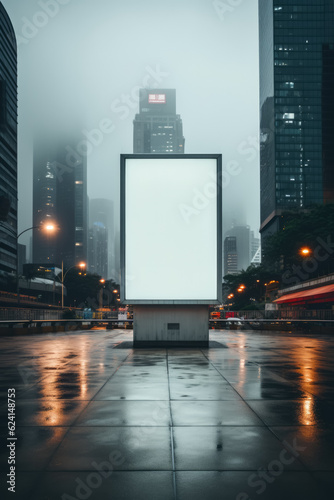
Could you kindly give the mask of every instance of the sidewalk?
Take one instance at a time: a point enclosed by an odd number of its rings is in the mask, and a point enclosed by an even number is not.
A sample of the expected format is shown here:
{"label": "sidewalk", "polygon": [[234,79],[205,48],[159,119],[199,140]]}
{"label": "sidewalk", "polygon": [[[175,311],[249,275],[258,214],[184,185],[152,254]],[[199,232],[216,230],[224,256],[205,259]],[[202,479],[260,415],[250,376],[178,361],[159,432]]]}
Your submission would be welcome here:
{"label": "sidewalk", "polygon": [[[324,500],[334,498],[334,343],[330,336],[289,335],[275,332],[219,331],[212,332],[210,349],[132,349],[132,331],[97,331],[1,338],[1,467],[2,475],[0,498],[47,500],[91,499],[96,500]],[[7,438],[7,388],[16,388],[16,495],[8,492],[3,478],[9,472]]]}

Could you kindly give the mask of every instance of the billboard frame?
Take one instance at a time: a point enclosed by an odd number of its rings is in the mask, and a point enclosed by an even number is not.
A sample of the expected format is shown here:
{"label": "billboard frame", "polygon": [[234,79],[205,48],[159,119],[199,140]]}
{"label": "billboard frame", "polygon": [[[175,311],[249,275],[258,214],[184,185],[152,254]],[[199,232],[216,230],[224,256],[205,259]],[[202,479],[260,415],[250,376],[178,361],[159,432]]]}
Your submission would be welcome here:
{"label": "billboard frame", "polygon": [[[222,154],[121,154],[120,157],[120,269],[121,273],[120,296],[120,300],[122,304],[135,305],[168,305],[172,304],[177,305],[213,305],[222,303]],[[166,159],[170,160],[175,159],[216,159],[217,185],[217,194],[216,198],[217,214],[217,298],[212,300],[178,300],[168,300],[142,299],[138,300],[134,299],[130,300],[126,298],[126,288],[125,281],[126,271],[125,267],[126,245],[126,159]]]}

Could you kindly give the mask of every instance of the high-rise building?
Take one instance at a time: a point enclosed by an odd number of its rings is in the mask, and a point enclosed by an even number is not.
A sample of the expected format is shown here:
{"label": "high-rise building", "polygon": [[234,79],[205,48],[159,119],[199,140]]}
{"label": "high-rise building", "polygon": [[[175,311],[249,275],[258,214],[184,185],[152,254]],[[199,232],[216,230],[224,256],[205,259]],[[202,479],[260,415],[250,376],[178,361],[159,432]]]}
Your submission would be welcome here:
{"label": "high-rise building", "polygon": [[[89,259],[88,259],[91,270],[99,274],[105,278],[116,278],[115,267],[114,232],[114,206],[112,200],[96,198],[97,199],[91,199],[89,205],[89,222],[90,234],[89,238],[90,244]],[[95,247],[95,243],[92,239],[95,232],[99,239],[103,239],[102,235],[103,231],[105,232],[107,249],[96,252],[97,251],[92,252]],[[98,261],[100,263],[97,269],[97,255],[104,255],[105,262],[104,264],[99,256]]]}
{"label": "high-rise building", "polygon": [[237,226],[237,225],[229,229],[225,234],[225,242],[227,238],[235,238],[236,243],[237,263],[237,271],[246,270],[249,266],[251,262],[251,235],[249,226]]}
{"label": "high-rise building", "polygon": [[176,93],[175,89],[140,89],[140,93],[139,114],[136,114],[134,122],[133,152],[140,154],[144,153],[149,154],[177,154],[184,153],[184,142],[182,122],[180,115],[176,115]]}
{"label": "high-rise building", "polygon": [[35,137],[34,150],[33,195],[33,225],[38,226],[48,221],[56,224],[57,230],[55,234],[47,235],[39,229],[33,231],[33,263],[54,263],[59,266],[63,262],[66,269],[83,261],[87,262],[87,219],[88,215],[87,202],[87,165],[86,156],[73,153],[80,142],[80,136],[77,141],[70,137],[64,137],[60,139],[55,133],[47,137],[43,134],[39,134]]}
{"label": "high-rise building", "polygon": [[232,237],[226,237],[224,241],[224,276],[230,274],[236,274],[238,271],[238,263],[237,246],[237,242],[236,237],[230,236]]}
{"label": "high-rise building", "polygon": [[16,274],[17,242],[16,236],[17,232],[17,50],[16,39],[13,27],[6,11],[0,1],[0,281],[5,285],[9,274]]}
{"label": "high-rise building", "polygon": [[108,231],[105,225],[101,222],[94,222],[92,226],[89,230],[88,241],[88,255],[89,271],[94,274],[94,273],[99,275],[105,279],[108,277]]}
{"label": "high-rise building", "polygon": [[262,240],[281,229],[282,213],[287,210],[306,210],[313,205],[334,202],[334,149],[332,145],[334,130],[334,4],[332,0],[259,0],[260,66],[261,144],[261,228]]}
{"label": "high-rise building", "polygon": [[250,240],[251,260],[251,264],[260,264],[261,262],[261,249],[260,238],[256,237],[255,238],[254,231],[251,231],[250,236]]}

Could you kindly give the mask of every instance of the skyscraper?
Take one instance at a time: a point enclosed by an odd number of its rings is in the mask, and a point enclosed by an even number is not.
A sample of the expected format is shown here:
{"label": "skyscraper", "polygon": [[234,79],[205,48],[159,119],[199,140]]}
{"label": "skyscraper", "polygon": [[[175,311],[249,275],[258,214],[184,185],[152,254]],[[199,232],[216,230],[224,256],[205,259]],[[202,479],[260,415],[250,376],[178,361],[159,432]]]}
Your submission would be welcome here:
{"label": "skyscraper", "polygon": [[33,247],[33,262],[38,263],[54,263],[60,267],[62,260],[67,268],[87,259],[87,167],[86,156],[75,153],[80,142],[80,136],[76,140],[70,136],[60,138],[56,131],[46,136],[42,133],[36,135],[34,146],[33,197],[33,225],[37,226],[48,221],[54,222],[57,227],[56,234],[47,236],[42,231],[34,230]]}
{"label": "skyscraper", "polygon": [[[249,226],[243,226],[235,226],[228,230],[225,234],[225,242],[229,238],[234,238],[236,242],[236,246],[235,248],[237,256],[237,261],[236,259],[237,267],[237,271],[246,270],[249,266],[251,262],[251,234]],[[234,240],[230,240],[231,242]]]}
{"label": "skyscraper", "polygon": [[13,27],[6,11],[0,1],[0,282],[7,283],[7,276],[11,273],[16,273],[17,242],[16,238],[17,232],[17,48],[15,35]]}
{"label": "skyscraper", "polygon": [[255,237],[254,232],[255,231],[251,231],[250,239],[251,259],[251,264],[253,264],[257,265],[261,264],[261,249],[260,238]]}
{"label": "skyscraper", "polygon": [[176,114],[176,91],[173,89],[140,89],[140,113],[135,115],[134,126],[134,132],[133,149],[134,153],[175,154],[184,153],[184,145],[185,141],[183,136],[182,121],[179,115]]}
{"label": "skyscraper", "polygon": [[334,4],[332,0],[259,0],[260,60],[261,149],[261,232],[264,239],[281,228],[281,213],[289,209],[305,210],[315,204],[334,202],[334,149],[332,145],[334,130]]}
{"label": "skyscraper", "polygon": [[224,243],[224,275],[233,274],[238,273],[238,263],[237,246],[237,242],[236,237],[231,236],[225,238]]}
{"label": "skyscraper", "polygon": [[108,230],[105,225],[101,222],[94,222],[92,226],[89,228],[88,239],[88,253],[89,271],[94,274],[94,273],[99,275],[106,279],[108,276]]}
{"label": "skyscraper", "polygon": [[[89,201],[89,240],[90,244],[89,261],[89,266],[92,272],[96,272],[105,278],[112,278],[116,276],[115,269],[114,231],[114,208],[112,200],[96,198]],[[102,246],[101,248],[96,247],[98,240]]]}

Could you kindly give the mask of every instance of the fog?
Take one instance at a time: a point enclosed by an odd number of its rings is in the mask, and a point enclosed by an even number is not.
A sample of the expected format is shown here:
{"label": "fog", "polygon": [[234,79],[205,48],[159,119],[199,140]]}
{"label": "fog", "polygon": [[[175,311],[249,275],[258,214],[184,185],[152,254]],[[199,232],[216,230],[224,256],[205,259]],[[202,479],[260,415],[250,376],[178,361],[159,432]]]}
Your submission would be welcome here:
{"label": "fog", "polygon": [[[258,66],[258,41],[257,0],[172,0],[168,2],[156,0],[28,0],[2,0],[12,20],[18,40],[19,66],[19,228],[23,230],[32,224],[32,200],[33,130],[35,125],[62,133],[66,130],[85,130],[92,143],[88,155],[88,194],[90,198],[108,198],[114,200],[116,230],[119,216],[119,153],[132,153],[133,118],[138,110],[138,88],[145,86],[176,89],[177,112],[182,118],[186,153],[222,153],[225,178],[223,194],[224,214],[224,230],[228,229],[233,221],[239,224],[248,224],[256,233],[259,227]],[[91,131],[101,127],[102,122],[110,125],[107,131],[98,136]],[[28,244],[28,237],[21,242]]]}

